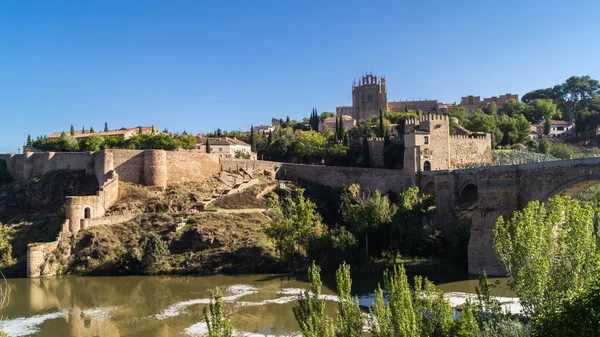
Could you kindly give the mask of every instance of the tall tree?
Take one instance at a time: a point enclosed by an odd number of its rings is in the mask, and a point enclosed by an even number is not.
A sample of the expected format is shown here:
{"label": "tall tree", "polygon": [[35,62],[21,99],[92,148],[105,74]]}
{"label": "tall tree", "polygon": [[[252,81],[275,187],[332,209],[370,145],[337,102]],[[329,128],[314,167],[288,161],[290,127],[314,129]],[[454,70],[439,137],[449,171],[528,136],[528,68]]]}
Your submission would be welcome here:
{"label": "tall tree", "polygon": [[104,132],[108,132],[109,131],[107,122],[105,120],[104,128]]}
{"label": "tall tree", "polygon": [[138,133],[139,135],[143,134],[143,131],[141,126],[138,126]]}
{"label": "tall tree", "polygon": [[510,221],[500,217],[493,232],[494,249],[499,260],[506,270],[509,283],[520,299],[524,311],[528,316],[551,314],[558,310],[562,302],[577,294],[586,283],[597,277],[600,260],[599,256],[600,252],[597,245],[599,238],[594,228],[595,218],[595,211],[590,203],[582,203],[568,197],[558,196],[549,200],[547,204],[532,200],[522,211],[516,211]]}
{"label": "tall tree", "polygon": [[380,137],[384,137],[386,133],[385,131],[383,119],[383,113],[381,107],[379,110],[379,123],[378,136]]}
{"label": "tall tree", "polygon": [[561,99],[560,109],[566,113],[565,117],[566,120],[576,120],[578,116],[579,111],[586,107],[592,100],[600,96],[600,82],[588,76],[572,76],[566,80],[563,84],[555,86],[553,89],[555,95]]}
{"label": "tall tree", "polygon": [[73,136],[75,135],[75,131],[73,125],[71,125],[70,128],[70,135]]}
{"label": "tall tree", "polygon": [[528,103],[533,100],[538,99],[549,99],[554,101],[558,98],[555,93],[554,94],[553,88],[546,88],[544,89],[538,89],[530,92],[524,95],[521,100],[524,103]]}
{"label": "tall tree", "polygon": [[251,125],[250,134],[250,140],[251,150],[252,152],[256,152],[256,138],[255,131],[253,125]]}
{"label": "tall tree", "polygon": [[320,275],[320,268],[313,262],[308,273],[311,291],[306,291],[299,295],[297,302],[293,309],[293,312],[301,331],[303,337],[334,337],[333,324],[325,315],[324,309],[325,307],[325,300],[321,298],[322,286]]}
{"label": "tall tree", "polygon": [[31,146],[32,144],[32,140],[30,134],[29,134],[27,138],[26,145]]}
{"label": "tall tree", "polygon": [[94,133],[95,132],[93,128],[94,127],[90,127],[89,133]]}
{"label": "tall tree", "polygon": [[350,266],[344,262],[336,272],[336,279],[339,301],[336,313],[336,318],[335,337],[359,337],[363,336],[363,323],[361,315],[361,310],[358,303],[358,297],[354,301],[351,295],[351,288],[352,282],[350,272]]}
{"label": "tall tree", "polygon": [[363,157],[362,159],[363,163],[363,167],[370,167],[370,154],[369,143],[367,137],[365,137],[363,138],[362,151]]}
{"label": "tall tree", "polygon": [[206,153],[211,153],[211,150],[209,138],[207,136],[206,141],[206,148],[205,146]]}
{"label": "tall tree", "polygon": [[82,134],[85,134],[85,129],[83,125],[82,128]]}

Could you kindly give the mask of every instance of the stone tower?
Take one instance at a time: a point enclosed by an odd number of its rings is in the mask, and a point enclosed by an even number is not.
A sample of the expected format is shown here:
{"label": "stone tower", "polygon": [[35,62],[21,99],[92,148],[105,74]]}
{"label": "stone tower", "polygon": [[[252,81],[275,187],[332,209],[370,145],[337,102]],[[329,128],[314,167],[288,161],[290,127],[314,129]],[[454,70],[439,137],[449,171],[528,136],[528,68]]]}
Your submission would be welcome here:
{"label": "stone tower", "polygon": [[354,81],[352,89],[352,117],[357,120],[361,120],[373,116],[378,116],[380,107],[384,113],[387,111],[387,93],[385,76],[380,78],[379,78],[371,73],[368,73],[359,80],[358,84]]}

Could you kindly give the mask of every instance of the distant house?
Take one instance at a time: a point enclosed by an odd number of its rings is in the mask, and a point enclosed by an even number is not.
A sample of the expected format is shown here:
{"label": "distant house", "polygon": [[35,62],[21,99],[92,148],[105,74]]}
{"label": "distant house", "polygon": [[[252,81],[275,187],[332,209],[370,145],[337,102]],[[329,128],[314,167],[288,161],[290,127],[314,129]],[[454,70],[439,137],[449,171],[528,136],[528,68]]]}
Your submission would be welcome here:
{"label": "distant house", "polygon": [[224,137],[222,138],[209,138],[197,136],[197,142],[196,149],[202,152],[206,152],[206,140],[208,139],[210,145],[211,153],[216,154],[221,158],[234,158],[238,152],[251,156],[251,159],[256,159],[256,153],[251,152],[251,145],[244,142],[235,138]]}
{"label": "distant house", "polygon": [[269,126],[262,125],[258,126],[254,126],[254,129],[258,134],[263,135],[267,135],[274,131],[275,130],[275,126]]}
{"label": "distant house", "polygon": [[[324,130],[326,124],[331,130],[335,130],[336,122],[336,118],[335,116],[333,117],[326,118],[321,122],[320,122],[318,127],[318,131],[322,131]],[[344,127],[345,131],[353,128],[356,124],[356,120],[350,116],[346,115],[342,115],[342,123]]]}
{"label": "distant house", "polygon": [[[88,138],[92,135],[99,136],[114,136],[125,139],[128,139],[140,134],[140,127],[130,128],[126,128],[122,128],[117,130],[113,130],[105,132],[96,132],[90,133],[89,130],[79,131],[75,131],[73,136],[69,131],[52,133],[48,138],[59,138],[64,132],[67,136],[71,136],[77,139],[84,139]],[[159,130],[152,126],[150,127],[141,127],[141,134],[163,134]]]}
{"label": "distant house", "polygon": [[[551,138],[555,138],[570,137],[575,135],[574,126],[572,122],[560,120],[550,120],[550,131],[547,137]],[[531,126],[531,132],[532,138],[538,138],[544,135],[544,126],[545,122],[541,122]],[[536,137],[533,136],[533,128],[537,129],[536,130]]]}

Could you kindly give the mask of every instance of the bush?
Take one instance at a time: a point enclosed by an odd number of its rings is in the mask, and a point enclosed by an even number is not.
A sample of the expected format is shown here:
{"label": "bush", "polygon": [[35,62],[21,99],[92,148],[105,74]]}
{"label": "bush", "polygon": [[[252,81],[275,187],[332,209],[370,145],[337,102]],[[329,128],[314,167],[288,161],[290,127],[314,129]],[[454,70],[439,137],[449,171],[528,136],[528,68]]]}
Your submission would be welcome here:
{"label": "bush", "polygon": [[567,159],[571,159],[574,157],[574,153],[572,149],[566,145],[562,144],[560,144],[555,146],[550,150],[550,154],[555,157],[561,159],[565,160]]}
{"label": "bush", "polygon": [[135,254],[131,251],[121,250],[117,252],[115,259],[115,263],[116,271],[117,275],[133,275],[141,273],[141,264],[139,260]]}
{"label": "bush", "polygon": [[143,254],[141,262],[142,269],[144,273],[151,275],[161,272],[163,268],[166,263],[166,257],[170,255],[170,253],[167,244],[156,234],[152,233],[143,239],[142,245],[143,249]]}
{"label": "bush", "polygon": [[551,152],[552,146],[551,142],[546,138],[544,136],[539,142],[538,149],[540,153],[547,154]]}
{"label": "bush", "polygon": [[514,143],[511,147],[511,149],[516,150],[524,149],[527,147],[523,144],[519,143],[515,144]]}

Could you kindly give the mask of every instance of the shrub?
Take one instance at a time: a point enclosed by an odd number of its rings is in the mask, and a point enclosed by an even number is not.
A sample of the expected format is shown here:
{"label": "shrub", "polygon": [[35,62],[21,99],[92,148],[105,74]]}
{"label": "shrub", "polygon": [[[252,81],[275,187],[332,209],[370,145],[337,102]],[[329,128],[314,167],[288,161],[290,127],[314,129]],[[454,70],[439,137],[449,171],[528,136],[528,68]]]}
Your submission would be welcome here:
{"label": "shrub", "polygon": [[516,150],[524,149],[527,147],[523,144],[519,143],[515,144],[514,143],[511,147],[511,149]]}
{"label": "shrub", "polygon": [[552,148],[552,145],[548,139],[544,137],[539,142],[538,149],[540,153],[549,154]]}
{"label": "shrub", "polygon": [[555,146],[550,150],[550,154],[555,157],[561,159],[565,160],[566,159],[571,159],[574,157],[574,153],[572,149],[566,145],[562,144],[560,144]]}
{"label": "shrub", "polygon": [[143,249],[143,254],[141,264],[143,272],[150,275],[159,273],[162,269],[166,262],[165,258],[170,255],[167,244],[156,234],[152,233],[147,236],[143,239],[142,245]]}

